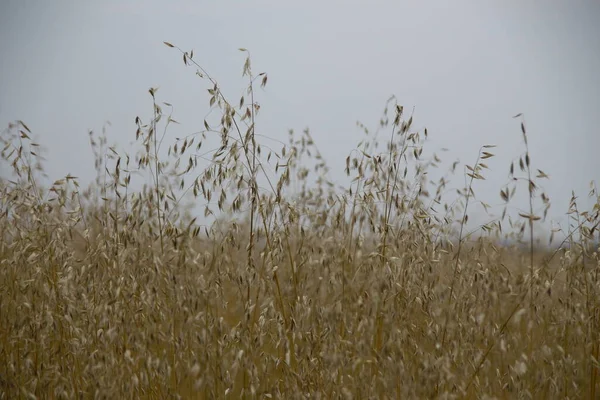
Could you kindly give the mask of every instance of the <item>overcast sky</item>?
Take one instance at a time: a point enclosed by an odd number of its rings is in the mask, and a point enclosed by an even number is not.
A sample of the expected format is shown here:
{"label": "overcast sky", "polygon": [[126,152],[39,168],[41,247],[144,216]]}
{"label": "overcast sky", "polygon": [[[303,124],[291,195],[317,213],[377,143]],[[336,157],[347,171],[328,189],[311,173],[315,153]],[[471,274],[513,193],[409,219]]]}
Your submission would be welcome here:
{"label": "overcast sky", "polygon": [[497,144],[496,157],[489,162],[488,180],[475,188],[491,204],[500,204],[499,189],[506,182],[509,163],[523,151],[519,122],[511,117],[522,112],[527,122],[533,165],[552,177],[544,185],[553,202],[552,214],[556,219],[566,211],[571,189],[583,198],[587,196],[590,181],[600,179],[600,2],[596,1],[355,1],[194,1],[120,0],[86,1],[0,0],[0,125],[19,119],[25,121],[48,150],[48,173],[57,179],[71,172],[85,180],[94,178],[93,163],[87,132],[101,129],[104,122],[110,120],[109,140],[125,144],[134,140],[136,115],[146,120],[151,114],[150,87],[160,87],[158,99],[172,103],[181,126],[173,128],[172,137],[199,130],[209,107],[204,84],[183,63],[179,54],[163,45],[166,40],[188,50],[194,49],[195,59],[220,82],[231,99],[238,99],[244,84],[240,76],[244,57],[237,49],[243,46],[252,52],[254,71],[269,73],[269,83],[258,99],[262,106],[259,133],[285,141],[287,130],[310,127],[316,142],[335,173],[342,177],[344,159],[362,137],[355,124],[357,120],[375,128],[387,98],[393,94],[409,109],[415,108],[415,127],[427,127],[430,134],[429,150],[451,149],[442,156],[447,167],[456,159],[472,165],[481,144]]}

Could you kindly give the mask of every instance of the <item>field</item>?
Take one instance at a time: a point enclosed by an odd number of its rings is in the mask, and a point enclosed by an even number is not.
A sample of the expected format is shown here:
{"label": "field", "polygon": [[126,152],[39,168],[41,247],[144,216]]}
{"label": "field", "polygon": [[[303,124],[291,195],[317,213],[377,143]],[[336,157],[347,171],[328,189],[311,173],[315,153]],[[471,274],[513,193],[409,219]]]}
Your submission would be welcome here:
{"label": "field", "polygon": [[[473,164],[451,169],[466,185],[457,189],[448,187],[449,177],[431,183],[426,172],[442,165],[437,156],[423,160],[422,150],[427,131],[414,131],[412,118],[392,97],[375,132],[360,126],[366,137],[347,158],[345,188],[332,181],[330,171],[309,131],[290,133],[289,142],[275,149],[264,144],[255,129],[257,87],[267,85],[267,74],[254,75],[249,58],[243,68],[249,84],[240,100],[225,99],[217,82],[187,53],[166,42],[208,84],[209,106],[220,112],[218,119],[205,122],[202,133],[168,142],[168,126],[175,123],[154,88],[149,90],[155,105],[147,123],[136,117],[138,153],[130,156],[109,145],[103,135],[89,134],[98,179],[85,188],[71,175],[46,185],[40,147],[26,123],[18,120],[2,132],[2,170],[12,175],[0,180],[0,398],[101,398],[286,398],[361,399],[366,398],[599,399],[600,259],[598,252],[600,197],[592,184],[590,196],[597,201],[591,210],[581,210],[573,197],[569,210],[571,230],[555,233],[551,247],[534,240],[534,227],[544,222],[550,201],[537,184],[546,177],[530,161],[526,127],[517,115],[514,133],[523,136],[523,153],[505,166],[514,179],[497,191],[505,206],[500,216],[474,230],[467,229],[470,206],[477,202],[476,183],[485,178],[486,161],[494,156],[494,145],[483,145]],[[514,213],[515,191],[528,193],[527,213]],[[207,151],[203,144],[216,138],[218,145],[203,159],[194,155]]]}

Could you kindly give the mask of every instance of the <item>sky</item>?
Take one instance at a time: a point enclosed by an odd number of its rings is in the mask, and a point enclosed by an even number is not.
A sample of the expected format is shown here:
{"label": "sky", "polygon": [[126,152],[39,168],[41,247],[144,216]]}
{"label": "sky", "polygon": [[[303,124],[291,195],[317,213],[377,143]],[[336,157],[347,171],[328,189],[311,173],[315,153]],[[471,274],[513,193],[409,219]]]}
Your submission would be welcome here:
{"label": "sky", "polygon": [[69,173],[91,182],[95,175],[87,131],[100,131],[107,120],[109,141],[125,145],[135,139],[135,116],[148,120],[152,111],[149,87],[159,87],[158,99],[174,104],[174,118],[182,124],[169,131],[172,138],[200,130],[209,110],[206,87],[182,61],[180,54],[162,44],[165,40],[195,54],[194,59],[216,78],[231,98],[238,99],[246,83],[241,76],[244,55],[237,50],[242,46],[251,52],[254,72],[268,72],[269,84],[257,94],[261,107],[258,131],[271,138],[286,141],[289,128],[299,132],[308,127],[333,172],[342,180],[345,158],[363,137],[355,122],[359,121],[375,129],[386,101],[393,94],[408,111],[414,109],[414,127],[429,129],[428,150],[450,149],[442,157],[447,168],[456,160],[472,165],[482,144],[497,144],[484,181],[474,187],[481,199],[495,206],[502,203],[498,191],[506,182],[510,162],[524,152],[519,120],[511,118],[521,112],[525,117],[533,166],[546,172],[551,179],[541,182],[552,201],[551,217],[562,222],[573,189],[585,205],[590,181],[600,179],[600,111],[600,1],[405,1],[307,0],[299,2],[257,0],[253,1],[116,0],[88,1],[0,0],[0,127],[6,127],[10,121],[23,120],[47,149],[47,172],[57,179]]}

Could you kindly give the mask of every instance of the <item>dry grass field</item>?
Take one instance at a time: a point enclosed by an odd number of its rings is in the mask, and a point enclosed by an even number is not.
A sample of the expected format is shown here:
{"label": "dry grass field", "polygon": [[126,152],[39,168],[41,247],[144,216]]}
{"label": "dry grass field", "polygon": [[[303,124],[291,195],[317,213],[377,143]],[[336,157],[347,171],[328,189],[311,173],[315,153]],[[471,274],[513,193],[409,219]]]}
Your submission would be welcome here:
{"label": "dry grass field", "polygon": [[[514,132],[524,138],[523,153],[507,163],[508,184],[498,189],[499,215],[474,231],[466,228],[470,208],[477,202],[477,183],[484,178],[495,146],[483,146],[474,163],[448,171],[467,183],[461,188],[447,186],[449,177],[430,183],[426,171],[443,166],[437,156],[425,160],[421,154],[428,131],[414,131],[411,116],[391,98],[376,131],[360,126],[365,138],[348,157],[344,171],[349,183],[343,188],[331,181],[329,168],[308,131],[290,134],[289,143],[275,145],[254,132],[259,107],[254,98],[268,75],[254,74],[248,57],[243,71],[249,82],[241,100],[226,99],[216,81],[187,53],[166,42],[208,86],[209,106],[215,110],[200,133],[176,140],[165,134],[174,121],[154,88],[149,91],[155,105],[147,122],[136,118],[139,153],[128,155],[108,145],[105,136],[90,134],[98,180],[83,188],[74,175],[46,184],[40,147],[25,122],[17,121],[2,131],[2,177],[0,192],[0,399],[249,398],[316,399],[528,399],[599,399],[600,259],[598,252],[600,201],[594,185],[589,195],[597,201],[591,210],[581,210],[573,197],[568,211],[572,229],[556,233],[551,247],[538,243],[531,234],[544,221],[550,202],[538,183],[546,177],[530,160],[526,129],[517,115]],[[515,192],[529,195],[519,214],[513,206]],[[195,214],[215,222],[207,226],[196,221]],[[202,144],[217,139],[217,148],[208,149]]]}

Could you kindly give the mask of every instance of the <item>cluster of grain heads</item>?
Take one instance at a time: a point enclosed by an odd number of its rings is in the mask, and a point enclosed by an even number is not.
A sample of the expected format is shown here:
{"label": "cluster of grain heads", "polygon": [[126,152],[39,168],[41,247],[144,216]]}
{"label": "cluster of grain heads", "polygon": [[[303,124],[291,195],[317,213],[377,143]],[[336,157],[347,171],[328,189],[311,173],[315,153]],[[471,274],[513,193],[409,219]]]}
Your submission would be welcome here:
{"label": "cluster of grain heads", "polygon": [[[89,132],[97,178],[85,189],[72,174],[51,183],[43,173],[39,147],[26,123],[16,122],[2,132],[2,160],[13,174],[0,178],[0,398],[522,398],[597,398],[598,388],[600,275],[599,244],[600,198],[592,185],[593,209],[581,210],[575,195],[571,200],[569,232],[553,229],[553,236],[564,236],[563,242],[550,250],[533,242],[532,226],[543,221],[550,203],[546,195],[537,196],[546,173],[533,168],[524,125],[525,152],[510,167],[510,183],[499,190],[506,211],[468,232],[469,213],[475,201],[487,210],[493,208],[476,198],[477,183],[492,168],[493,146],[482,146],[474,164],[464,166],[465,188],[451,186],[458,162],[434,183],[429,172],[443,164],[440,157],[422,152],[430,132],[413,128],[413,118],[392,96],[375,131],[358,122],[364,137],[347,158],[343,170],[348,180],[340,182],[326,163],[310,131],[290,131],[288,143],[278,143],[261,132],[257,87],[267,85],[267,74],[254,74],[248,51],[242,69],[248,84],[239,100],[226,99],[217,80],[195,61],[194,54],[167,43],[207,86],[209,114],[198,132],[171,139],[170,130],[177,123],[170,103],[161,101],[158,89],[149,89],[152,107],[147,117],[135,117],[138,153],[130,155],[107,143],[106,135]],[[516,186],[524,180],[528,189],[528,212],[514,206]],[[520,239],[529,239],[522,251]]]}

